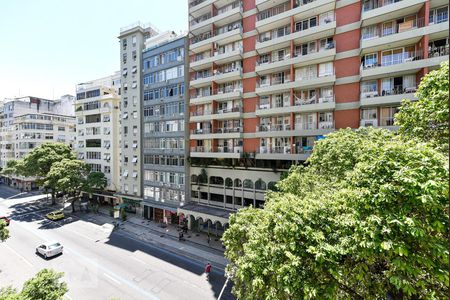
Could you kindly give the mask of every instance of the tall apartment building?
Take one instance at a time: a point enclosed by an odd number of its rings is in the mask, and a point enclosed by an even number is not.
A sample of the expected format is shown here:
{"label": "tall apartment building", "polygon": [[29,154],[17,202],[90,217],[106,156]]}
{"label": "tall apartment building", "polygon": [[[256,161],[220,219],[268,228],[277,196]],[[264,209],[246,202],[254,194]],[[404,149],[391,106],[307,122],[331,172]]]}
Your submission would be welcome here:
{"label": "tall apartment building", "polygon": [[[60,142],[65,143],[73,147],[75,140],[75,121],[73,105],[75,97],[69,95],[65,95],[57,100],[51,100],[35,97],[23,97],[11,99],[5,99],[0,105],[0,164],[3,169],[9,160],[14,160],[22,158],[33,149],[46,142]],[[9,184],[16,187],[30,190],[36,188],[35,179],[15,176],[11,176],[5,179]]]}
{"label": "tall apartment building", "polygon": [[185,54],[188,39],[186,35],[177,36],[174,32],[169,31],[147,39],[145,43],[146,47],[143,53],[143,113],[142,117],[144,122],[143,133],[143,159],[140,164],[143,168],[144,189],[143,216],[148,219],[160,222],[179,224],[177,208],[184,205],[186,192],[185,175],[187,166],[185,152],[186,147],[185,126],[186,121],[185,117],[186,105],[185,81],[187,72]]}
{"label": "tall apartment building", "polygon": [[121,139],[120,178],[120,190],[116,195],[124,203],[128,204],[128,209],[141,215],[143,211],[142,201],[143,199],[143,187],[142,164],[143,150],[142,143],[143,121],[143,98],[142,79],[142,53],[145,48],[145,40],[157,34],[157,29],[150,25],[137,23],[126,27],[121,28],[119,37],[120,43],[120,61],[121,83]]}
{"label": "tall apartment building", "polygon": [[114,205],[118,203],[117,199],[112,194],[119,191],[120,181],[119,163],[120,149],[120,71],[115,74],[88,82],[77,84],[76,89],[75,114],[77,121],[77,140],[75,147],[78,159],[83,160],[90,166],[93,172],[103,172],[107,180],[107,186],[104,192],[100,194],[95,193],[91,196],[101,202],[105,202]]}
{"label": "tall apartment building", "polygon": [[440,0],[287,0],[249,0],[232,2],[221,0],[189,0],[190,34],[190,122],[190,203],[178,211],[189,216],[191,226],[211,225],[217,223],[219,231],[227,223],[228,212],[244,206],[262,207],[264,203],[264,192],[273,187],[280,177],[281,171],[287,170],[292,164],[301,163],[308,157],[316,140],[339,128],[366,126],[393,128],[393,117],[403,98],[412,98],[420,80],[426,73],[448,59],[448,3]]}

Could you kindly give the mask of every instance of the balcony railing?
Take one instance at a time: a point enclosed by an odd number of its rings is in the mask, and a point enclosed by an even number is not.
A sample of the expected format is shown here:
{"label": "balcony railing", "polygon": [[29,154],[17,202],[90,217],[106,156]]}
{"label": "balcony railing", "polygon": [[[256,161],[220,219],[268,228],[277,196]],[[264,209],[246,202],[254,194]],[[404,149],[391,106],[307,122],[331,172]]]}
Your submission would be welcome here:
{"label": "balcony railing", "polygon": [[190,25],[193,26],[200,23],[205,21],[213,17],[212,16],[212,15],[209,11],[209,13],[203,15],[199,17],[192,20],[191,19]]}
{"label": "balcony railing", "polygon": [[425,23],[423,18],[418,18],[416,19],[407,21],[388,28],[377,28],[375,31],[368,33],[362,35],[362,40],[367,40],[388,36],[404,32],[415,29],[424,27]]}
{"label": "balcony railing", "polygon": [[283,146],[276,146],[272,147],[266,146],[260,146],[259,151],[260,154],[290,154],[291,152],[291,147],[287,145]]}
{"label": "balcony railing", "polygon": [[212,52],[206,52],[206,54],[197,55],[193,57],[190,61],[191,63],[200,61],[213,57],[217,57],[217,56],[232,52],[239,50],[242,52],[243,48],[240,46],[239,46],[234,49],[229,51],[227,51],[221,50],[217,51],[213,54],[210,53]]}
{"label": "balcony railing", "polygon": [[213,17],[218,16],[238,7],[242,7],[242,4],[240,0],[238,0],[217,10],[217,14],[216,15],[212,15],[210,12],[192,20],[191,19],[190,25],[193,26],[200,23],[210,19]]}
{"label": "balcony railing", "polygon": [[257,15],[257,21],[261,21],[263,20],[274,16],[289,10],[290,8],[289,1],[275,7],[265,10],[261,12]]}
{"label": "balcony railing", "polygon": [[313,150],[313,147],[309,146],[295,146],[294,149],[294,154],[311,154]]}
{"label": "balcony railing", "polygon": [[315,122],[308,122],[306,123],[296,123],[295,125],[295,129],[298,130],[313,130],[317,129],[317,123]]}
{"label": "balcony railing", "polygon": [[260,35],[259,39],[257,39],[257,43],[261,43],[277,39],[278,38],[280,38],[290,34],[291,32],[290,28],[289,27],[285,27],[283,31],[278,30],[280,29],[273,30],[270,32],[270,36],[265,36],[267,35],[261,36]]}
{"label": "balcony railing", "polygon": [[446,46],[435,47],[429,48],[429,57],[437,57],[442,56],[449,55],[449,45],[444,45]]}
{"label": "balcony railing", "polygon": [[262,81],[258,81],[257,83],[257,87],[261,88],[264,87],[274,86],[291,82],[290,78],[290,74],[285,75],[285,78],[281,79],[272,79],[270,82],[269,80],[261,82]]}
{"label": "balcony railing", "polygon": [[315,104],[322,103],[333,103],[335,100],[334,95],[330,96],[325,96],[317,98],[317,96],[313,96],[310,98],[299,98],[298,96],[294,95],[295,102],[294,100],[294,102],[295,106],[299,106]]}
{"label": "balcony railing", "polygon": [[362,12],[366,12],[382,7],[396,3],[402,1],[400,0],[373,0],[375,1],[370,1],[365,3],[362,8]]}
{"label": "balcony railing", "polygon": [[380,126],[394,126],[395,120],[395,118],[393,117],[383,117],[381,118],[380,119]]}
{"label": "balcony railing", "polygon": [[242,153],[243,151],[243,147],[241,146],[218,146],[217,148],[217,152],[220,153]]}
{"label": "balcony railing", "polygon": [[406,87],[401,86],[403,85],[397,85],[399,86],[394,86],[394,88],[386,90],[382,90],[380,94],[377,90],[364,90],[363,88],[363,92],[361,94],[361,98],[381,97],[385,96],[396,95],[411,93],[412,93],[416,92],[417,88],[416,86]]}
{"label": "balcony railing", "polygon": [[266,124],[256,125],[256,131],[259,132],[263,132],[280,131],[291,130],[291,125],[289,124],[278,124],[272,125]]}
{"label": "balcony railing", "polygon": [[202,129],[197,129],[191,130],[191,134],[211,134],[212,132],[211,128],[204,128]]}
{"label": "balcony railing", "polygon": [[243,128],[241,127],[235,127],[231,128],[227,127],[228,128],[219,128],[214,131],[214,133],[222,134],[227,133],[239,133],[243,132]]}
{"label": "balcony railing", "polygon": [[393,65],[409,62],[413,61],[422,60],[423,58],[423,51],[416,51],[414,52],[404,52],[400,54],[391,55],[385,56],[382,57],[382,61],[380,65],[380,63],[374,63],[368,64],[366,65],[365,63],[361,64],[361,69],[365,70],[368,69]]}
{"label": "balcony railing", "polygon": [[202,116],[211,115],[211,111],[209,110],[205,110],[201,111],[195,111],[190,113],[191,118],[193,116]]}
{"label": "balcony railing", "polygon": [[334,49],[335,47],[335,43],[334,41],[329,43],[323,48],[321,48],[317,51],[313,51],[305,53],[304,53],[300,50],[295,52],[294,55],[294,57],[308,56],[309,55],[322,52],[322,51]]}
{"label": "balcony railing", "polygon": [[244,89],[240,86],[226,86],[228,87],[220,88],[216,89],[211,92],[209,91],[205,91],[200,93],[196,93],[196,92],[190,94],[190,98],[193,99],[198,98],[224,94],[236,92],[242,92],[243,90]]}
{"label": "balcony railing", "polygon": [[283,56],[272,57],[272,59],[268,60],[262,60],[256,61],[256,66],[265,65],[266,65],[278,62],[287,60],[291,58],[291,56],[289,53]]}
{"label": "balcony railing", "polygon": [[242,107],[238,106],[236,107],[229,108],[217,109],[215,112],[215,114],[223,114],[237,112],[242,112]]}
{"label": "balcony railing", "polygon": [[210,147],[201,146],[197,146],[195,147],[191,147],[191,152],[196,152],[207,153],[212,152],[212,148]]}
{"label": "balcony railing", "polygon": [[207,0],[195,0],[191,2],[190,1],[189,7],[191,8],[196,6],[206,1]]}

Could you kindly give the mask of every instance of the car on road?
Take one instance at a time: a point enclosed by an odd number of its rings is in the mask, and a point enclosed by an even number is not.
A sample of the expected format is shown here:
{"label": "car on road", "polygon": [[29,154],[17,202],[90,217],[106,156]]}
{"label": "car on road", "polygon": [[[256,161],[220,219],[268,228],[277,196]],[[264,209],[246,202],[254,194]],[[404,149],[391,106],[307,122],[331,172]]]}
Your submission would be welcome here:
{"label": "car on road", "polygon": [[57,220],[64,219],[64,217],[65,217],[63,212],[61,211],[54,211],[49,213],[45,216],[49,219],[52,220]]}
{"label": "car on road", "polygon": [[38,246],[36,249],[36,254],[40,254],[41,255],[46,259],[53,256],[64,253],[63,252],[63,246],[58,242],[48,242]]}
{"label": "car on road", "polygon": [[10,223],[10,219],[5,216],[0,216],[0,220],[6,221],[5,222],[8,227]]}

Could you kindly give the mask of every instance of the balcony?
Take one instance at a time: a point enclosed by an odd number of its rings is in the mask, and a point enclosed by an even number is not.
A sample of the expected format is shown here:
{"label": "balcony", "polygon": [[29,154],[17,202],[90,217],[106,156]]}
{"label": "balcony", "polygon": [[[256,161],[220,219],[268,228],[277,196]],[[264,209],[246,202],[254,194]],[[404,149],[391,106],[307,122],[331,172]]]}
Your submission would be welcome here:
{"label": "balcony", "polygon": [[376,119],[361,119],[360,123],[360,127],[378,127],[378,120]]}
{"label": "balcony", "polygon": [[201,29],[213,24],[217,27],[219,27],[238,20],[242,18],[242,14],[243,10],[241,1],[236,1],[223,8],[218,10],[216,16],[212,16],[210,12],[193,19],[190,23],[190,32],[195,35],[201,32]]}
{"label": "balcony", "polygon": [[336,26],[336,22],[334,18],[325,19],[325,23],[308,29],[294,32],[290,35],[290,39],[298,42],[296,43],[306,43],[312,41],[317,40],[331,36],[335,35]]}
{"label": "balcony", "polygon": [[334,75],[334,71],[329,73],[318,74],[320,75],[318,76],[315,74],[309,74],[305,76],[298,76],[294,82],[293,87],[293,88],[298,89],[318,88],[326,86],[334,85],[334,84],[336,80],[336,76]]}
{"label": "balcony", "polygon": [[[384,50],[388,47],[390,49],[406,45],[418,43],[423,36],[430,33],[429,27],[424,27],[424,18],[417,18],[419,19],[412,20],[399,24],[392,28],[387,28],[383,29],[379,28],[376,32],[362,37],[361,43],[362,53],[363,54]],[[435,29],[439,27],[438,25]]]}
{"label": "balcony", "polygon": [[196,147],[191,147],[190,155],[191,157],[210,158],[233,158],[238,159],[242,156],[243,148],[240,146],[230,147],[224,146],[220,146],[215,149],[211,147],[198,146]]}
{"label": "balcony", "polygon": [[335,45],[334,42],[328,44],[325,49],[321,49],[317,52],[312,52],[305,54],[300,53],[302,52],[295,53],[294,57],[291,61],[295,68],[304,67],[304,66],[318,64],[330,61],[334,61],[336,53]]}
{"label": "balcony", "polygon": [[334,121],[326,121],[322,122],[315,122],[297,123],[295,124],[295,128],[294,135],[297,136],[313,136],[324,135],[334,131],[335,129]]}
{"label": "balcony", "polygon": [[233,51],[225,52],[216,52],[213,56],[201,57],[190,62],[190,68],[195,71],[202,69],[211,68],[214,63],[219,65],[223,64],[228,63],[242,59],[243,51],[243,47],[239,47]]}
{"label": "balcony", "polygon": [[189,50],[195,53],[200,53],[205,51],[211,48],[211,43],[217,43],[218,46],[225,45],[233,42],[242,39],[242,26],[239,24],[234,24],[224,32],[223,30],[217,30],[213,33],[209,32],[196,36],[191,39],[191,44]]}
{"label": "balcony", "polygon": [[291,76],[289,74],[285,76],[285,79],[279,79],[270,81],[272,82],[267,81],[263,82],[258,82],[256,87],[255,90],[256,94],[261,95],[266,95],[274,93],[280,93],[289,91],[292,87],[293,81],[292,83],[290,79],[287,79]]}
{"label": "balcony", "polygon": [[276,72],[285,69],[291,65],[291,56],[289,53],[284,56],[278,57],[272,57],[272,59],[268,61],[261,61],[261,60],[256,62],[255,72],[259,74],[259,75],[263,75]]}
{"label": "balcony", "polygon": [[230,109],[221,109],[217,110],[213,113],[210,112],[212,111],[195,112],[191,113],[190,122],[199,122],[215,120],[241,119],[242,115],[242,107],[234,107]]}
{"label": "balcony", "polygon": [[380,94],[376,91],[365,92],[361,93],[360,102],[362,107],[366,107],[384,105],[399,105],[403,99],[417,100],[417,99],[414,95],[417,87],[407,87],[405,88],[401,87],[397,87],[389,91],[384,91]]}
{"label": "balcony", "polygon": [[407,0],[397,1],[393,0],[389,1],[383,0],[377,0],[379,1],[374,1],[368,5],[363,7],[361,15],[362,26],[366,26],[375,24],[379,23],[393,19],[397,19],[408,15],[412,15],[417,13],[427,0]]}
{"label": "balcony", "polygon": [[195,105],[205,104],[210,103],[213,101],[218,101],[218,102],[238,99],[242,98],[242,87],[237,86],[235,87],[223,88],[215,90],[211,93],[195,94],[191,94],[190,100],[190,104]]}
{"label": "balcony", "polygon": [[237,67],[235,68],[225,68],[216,70],[212,73],[208,73],[204,75],[200,76],[194,76],[191,78],[190,85],[193,88],[198,88],[210,85],[212,81],[218,83],[223,83],[238,80],[242,78],[242,68]]}
{"label": "balcony", "polygon": [[448,60],[448,46],[436,48],[432,57],[424,59],[422,53],[422,52],[411,53],[405,52],[401,54],[393,56],[393,59],[385,59],[385,62],[381,64],[361,65],[360,76],[361,74],[361,79],[365,80],[386,77],[386,75],[395,76],[405,75],[411,73],[417,72],[423,68],[439,66],[441,62]]}
{"label": "balcony", "polygon": [[[298,1],[299,5],[293,9],[289,9],[289,2],[275,6],[265,11],[263,11],[257,16],[256,27],[260,33],[283,25],[289,23],[290,17],[294,17],[294,20],[297,21],[327,12],[335,9],[335,0],[314,0],[312,1]],[[260,12],[265,3],[262,3],[258,7]],[[270,6],[272,6],[273,1],[270,1]],[[256,2],[265,2],[267,1],[258,1]]]}
{"label": "balcony", "polygon": [[190,140],[191,139],[200,140],[221,139],[225,139],[242,138],[243,136],[243,128],[241,127],[234,127],[232,128],[218,128],[214,130],[214,131],[209,128],[207,129],[195,130],[191,130]]}
{"label": "balcony", "polygon": [[211,5],[216,1],[214,0],[194,0],[189,3],[189,14],[195,17],[198,17],[206,13],[211,10]]}
{"label": "balcony", "polygon": [[260,146],[258,153],[256,155],[256,159],[265,159],[282,160],[286,160],[305,161],[310,155],[312,151],[303,151],[302,147],[298,147],[298,151],[297,152],[294,146],[292,152],[290,146],[286,145],[287,146],[278,146],[272,147],[264,146]]}
{"label": "balcony", "polygon": [[380,118],[380,120],[379,127],[390,130],[395,131],[399,130],[398,129],[398,126],[394,125],[395,123],[395,118],[393,117],[382,117],[384,118]]}

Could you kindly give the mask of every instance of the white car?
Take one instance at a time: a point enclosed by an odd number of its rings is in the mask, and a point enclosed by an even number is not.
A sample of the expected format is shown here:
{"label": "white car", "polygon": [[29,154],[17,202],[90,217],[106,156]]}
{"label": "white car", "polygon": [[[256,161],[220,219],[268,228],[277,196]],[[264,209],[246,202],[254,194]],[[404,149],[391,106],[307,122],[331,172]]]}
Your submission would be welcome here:
{"label": "white car", "polygon": [[46,259],[53,256],[64,253],[63,252],[63,246],[58,242],[48,242],[38,246],[36,249],[36,253],[41,255]]}

